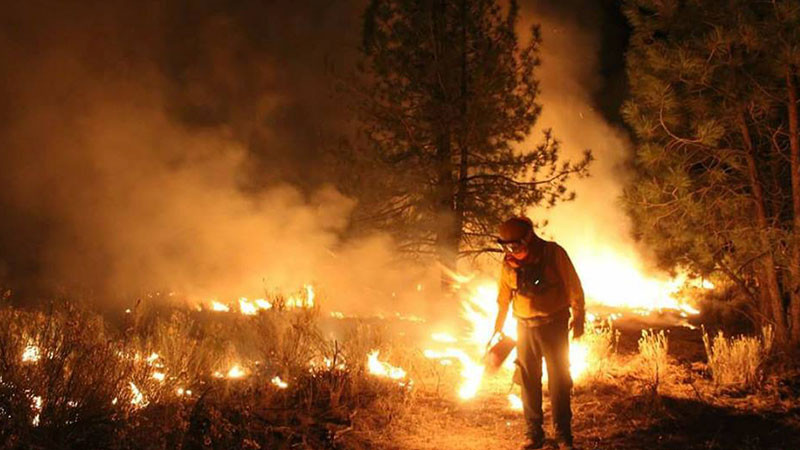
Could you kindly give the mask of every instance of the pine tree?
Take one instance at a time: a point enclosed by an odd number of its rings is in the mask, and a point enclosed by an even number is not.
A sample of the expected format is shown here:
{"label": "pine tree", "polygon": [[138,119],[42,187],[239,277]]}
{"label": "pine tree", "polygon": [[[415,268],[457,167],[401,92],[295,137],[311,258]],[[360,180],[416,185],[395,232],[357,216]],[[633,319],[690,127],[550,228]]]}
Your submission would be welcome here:
{"label": "pine tree", "polygon": [[633,28],[627,63],[632,96],[623,109],[624,117],[636,134],[637,146],[633,163],[635,178],[625,192],[626,205],[636,225],[637,234],[655,249],[665,267],[684,266],[701,274],[720,273],[751,300],[755,316],[765,325],[772,325],[780,342],[800,344],[800,299],[797,292],[800,255],[800,182],[798,164],[796,94],[798,5],[790,1],[752,2],[745,0],[706,1],[696,0],[628,0],[624,10]]}
{"label": "pine tree", "polygon": [[361,195],[364,205],[372,205],[363,219],[396,232],[408,252],[435,255],[445,267],[454,268],[458,257],[490,249],[497,223],[511,215],[520,213],[533,205],[552,205],[572,197],[564,184],[571,175],[585,175],[591,156],[588,152],[577,164],[559,159],[559,144],[547,130],[543,142],[530,151],[518,152],[513,147],[528,136],[542,109],[536,101],[540,86],[533,73],[539,64],[540,28],[532,27],[530,41],[521,48],[515,29],[519,15],[515,0],[505,10],[494,0],[373,0],[364,14],[362,78],[358,89],[351,92],[361,118],[369,156],[359,172],[381,187]]}

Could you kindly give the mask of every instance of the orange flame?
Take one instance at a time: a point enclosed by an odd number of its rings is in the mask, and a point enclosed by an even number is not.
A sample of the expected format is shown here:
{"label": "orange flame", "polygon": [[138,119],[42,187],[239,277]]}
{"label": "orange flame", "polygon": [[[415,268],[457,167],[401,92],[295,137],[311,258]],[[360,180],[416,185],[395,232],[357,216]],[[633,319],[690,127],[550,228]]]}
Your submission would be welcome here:
{"label": "orange flame", "polygon": [[285,389],[288,387],[288,383],[282,380],[279,376],[275,376],[271,381],[272,384],[281,389]]}
{"label": "orange flame", "polygon": [[232,379],[236,379],[244,377],[246,373],[245,372],[238,364],[234,364],[229,370],[226,375],[228,379],[229,378]]}
{"label": "orange flame", "polygon": [[374,350],[368,354],[367,366],[369,373],[377,376],[386,377],[396,380],[402,379],[406,377],[406,373],[405,370],[399,367],[395,367],[385,362],[379,361],[379,350]]}
{"label": "orange flame", "polygon": [[213,311],[224,312],[229,312],[230,310],[229,306],[226,305],[215,300],[211,301],[211,307]]}
{"label": "orange flame", "polygon": [[34,344],[29,342],[23,352],[22,357],[22,362],[35,362],[39,361],[40,357],[41,357],[39,348]]}

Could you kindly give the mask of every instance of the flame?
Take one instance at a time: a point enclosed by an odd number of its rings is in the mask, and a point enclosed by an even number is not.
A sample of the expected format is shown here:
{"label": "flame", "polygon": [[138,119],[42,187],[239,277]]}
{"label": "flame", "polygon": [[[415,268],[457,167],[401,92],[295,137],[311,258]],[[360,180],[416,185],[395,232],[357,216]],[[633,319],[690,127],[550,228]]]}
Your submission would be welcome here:
{"label": "flame", "polygon": [[508,395],[509,405],[510,409],[517,411],[521,411],[523,408],[523,404],[521,398],[517,395],[512,393]]}
{"label": "flame", "polygon": [[314,306],[315,294],[314,290],[312,285],[308,284],[305,287],[307,295],[307,303],[306,303],[309,308]]}
{"label": "flame", "polygon": [[[494,321],[498,311],[498,306],[496,301],[498,289],[495,283],[485,282],[475,288],[472,295],[462,302],[463,316],[469,323],[471,328],[470,340],[474,348],[480,349],[491,335],[494,327]],[[587,346],[581,341],[571,340],[569,346],[570,373],[574,381],[580,380],[589,366],[589,354]],[[505,321],[503,332],[506,336],[516,340],[517,336],[516,320],[511,317]],[[513,353],[504,363],[505,368],[513,369]],[[543,362],[543,372],[546,380],[546,366]]]}
{"label": "flame", "polygon": [[313,286],[309,284],[304,285],[305,293],[305,297],[298,295],[292,295],[287,298],[286,303],[287,308],[313,308],[315,304],[315,292]]}
{"label": "flame", "polygon": [[141,407],[146,406],[147,404],[146,400],[143,394],[135,384],[132,380],[129,384],[132,393],[131,404]]}
{"label": "flame", "polygon": [[688,280],[692,284],[707,289],[712,289],[714,285],[706,280],[702,281],[690,280],[684,273],[670,279],[662,278],[647,275],[637,257],[632,254],[628,255],[610,247],[598,246],[582,246],[572,254],[576,270],[581,280],[588,303],[650,312],[656,310],[675,310],[690,314],[699,314],[698,310],[675,295]]}
{"label": "flame", "polygon": [[246,373],[245,372],[238,364],[234,364],[229,370],[226,375],[227,378],[232,379],[236,379],[244,377]]}
{"label": "flame", "polygon": [[211,302],[211,308],[213,311],[224,312],[229,312],[230,310],[229,306],[226,305],[215,300]]}
{"label": "flame", "polygon": [[[303,286],[304,293],[290,295],[286,298],[285,305],[288,309],[298,308],[313,308],[315,305],[315,299],[316,295],[313,285],[307,284]],[[246,297],[238,297],[238,312],[244,315],[256,315],[259,310],[269,310],[274,307],[273,303],[263,298],[258,298],[251,301]],[[218,312],[231,312],[231,305],[221,302],[215,299],[209,301],[211,310]],[[202,307],[198,305],[198,310],[202,310]]]}
{"label": "flame", "polygon": [[392,378],[390,379],[398,380],[406,377],[406,373],[405,370],[399,367],[395,367],[385,362],[379,361],[379,350],[374,350],[368,354],[367,366],[369,373],[378,376]]}
{"label": "flame", "polygon": [[40,423],[40,414],[42,410],[42,404],[43,404],[41,396],[35,396],[31,399],[33,400],[32,408],[36,413],[32,420],[32,425],[37,427]]}
{"label": "flame", "polygon": [[[469,297],[462,302],[462,314],[470,326],[470,332],[468,336],[466,346],[476,355],[481,355],[486,341],[492,333],[497,307],[496,301],[497,291],[491,284],[486,283],[477,286]],[[441,360],[442,365],[450,365],[452,360],[458,360],[461,368],[460,375],[462,379],[458,389],[458,394],[461,399],[467,400],[476,396],[481,384],[484,372],[484,364],[478,362],[464,349],[459,346],[451,346],[442,351],[427,349],[423,353],[426,358]],[[434,341],[450,344],[457,344],[457,340],[451,336],[441,333],[437,333],[432,336]],[[509,336],[516,336],[516,331],[511,324],[506,325]]]}
{"label": "flame", "polygon": [[279,376],[275,376],[271,381],[272,384],[281,389],[285,389],[288,387],[288,383],[282,380]]}
{"label": "flame", "polygon": [[248,299],[244,297],[239,299],[239,304],[240,312],[245,315],[255,315],[257,312],[257,308],[255,304],[248,301]]}
{"label": "flame", "polygon": [[41,356],[39,348],[35,345],[31,343],[28,343],[22,354],[22,362],[38,362]]}
{"label": "flame", "polygon": [[334,359],[327,357],[323,357],[322,365],[319,364],[318,360],[314,360],[310,361],[309,365],[311,366],[311,370],[320,367],[324,367],[327,369],[333,369],[342,370],[346,369],[346,365],[344,361],[343,361],[341,357],[337,358],[338,360],[334,368]]}
{"label": "flame", "polygon": [[[461,380],[458,390],[459,397],[465,400],[474,398],[480,389],[484,373],[484,367],[482,360],[487,342],[493,331],[495,319],[498,311],[496,282],[474,282],[472,287],[464,291],[468,295],[461,301],[462,315],[468,325],[466,339],[460,340],[446,333],[435,333],[431,337],[434,342],[448,345],[444,350],[426,349],[423,355],[428,358],[440,360],[443,365],[448,365],[455,361],[459,362]],[[570,372],[574,381],[579,381],[586,375],[600,356],[594,355],[590,346],[585,340],[572,340],[569,345]],[[516,321],[511,318],[504,323],[503,333],[513,339],[517,338]],[[504,368],[508,373],[514,370],[514,351],[504,362]],[[592,314],[587,316],[589,323],[595,322],[598,318]],[[509,405],[516,409],[517,401],[509,397]],[[543,362],[543,380],[546,380],[546,366]]]}
{"label": "flame", "polygon": [[192,395],[192,391],[188,389],[185,389],[181,387],[179,387],[178,389],[177,387],[176,393],[178,396],[182,396],[187,395],[185,396],[190,396]]}
{"label": "flame", "polygon": [[[582,340],[571,340],[569,346],[570,373],[573,380],[574,381],[580,380],[590,367],[590,361],[591,357],[588,346]],[[546,365],[543,361],[543,373],[546,374]]]}
{"label": "flame", "polygon": [[456,343],[458,340],[450,334],[442,332],[438,332],[440,333],[434,333],[431,337],[434,341],[444,343]]}
{"label": "flame", "polygon": [[268,310],[272,308],[273,306],[271,303],[262,298],[261,298],[254,300],[254,301],[257,307],[263,310]]}
{"label": "flame", "polygon": [[443,352],[439,352],[429,349],[424,351],[424,356],[431,359],[441,359],[446,362],[449,359],[457,359],[460,363],[462,368],[460,374],[463,379],[458,391],[459,397],[466,400],[475,397],[480,387],[484,371],[484,366],[475,362],[465,351],[457,348],[448,348]]}

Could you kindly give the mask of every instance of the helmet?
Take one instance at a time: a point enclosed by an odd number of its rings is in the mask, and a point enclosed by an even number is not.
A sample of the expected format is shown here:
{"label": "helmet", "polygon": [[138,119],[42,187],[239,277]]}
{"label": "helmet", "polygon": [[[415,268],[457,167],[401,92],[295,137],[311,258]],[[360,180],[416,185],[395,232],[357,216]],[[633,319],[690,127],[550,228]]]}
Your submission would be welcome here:
{"label": "helmet", "polygon": [[513,217],[503,222],[499,227],[499,231],[500,239],[497,241],[502,244],[516,242],[520,242],[527,238],[533,231],[533,223],[529,218],[522,216]]}

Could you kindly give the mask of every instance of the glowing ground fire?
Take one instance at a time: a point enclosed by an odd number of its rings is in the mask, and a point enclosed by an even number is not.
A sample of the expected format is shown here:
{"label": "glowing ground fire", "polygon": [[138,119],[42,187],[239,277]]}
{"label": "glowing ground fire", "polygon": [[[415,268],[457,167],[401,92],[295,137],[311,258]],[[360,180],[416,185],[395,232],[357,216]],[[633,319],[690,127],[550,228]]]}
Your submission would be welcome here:
{"label": "glowing ground fire", "polygon": [[[487,340],[491,336],[497,311],[497,287],[494,281],[475,282],[472,277],[460,277],[457,281],[465,281],[462,292],[466,292],[461,302],[462,317],[468,324],[464,339],[458,339],[446,333],[438,332],[431,336],[434,345],[447,344],[443,350],[428,349],[423,353],[426,357],[444,362],[457,361],[461,366],[461,383],[458,389],[459,397],[465,400],[473,398],[478,394],[484,375],[484,367],[480,359],[485,353]],[[663,281],[647,277],[623,260],[618,260],[619,264],[599,265],[600,270],[580,272],[586,281],[584,285],[590,306],[594,303],[641,312],[667,309],[674,310],[684,317],[699,313],[694,307],[677,299],[674,294],[686,278]],[[578,340],[571,340],[569,351],[571,376],[575,382],[580,382],[587,372],[597,365],[601,356],[595,355],[587,342],[586,337]],[[510,318],[505,322],[503,333],[513,339],[517,338],[516,321]],[[510,409],[521,410],[521,401],[518,396],[511,393],[508,397]],[[514,351],[504,362],[504,371],[513,371]],[[587,327],[591,328],[597,319],[593,314],[587,314]],[[704,281],[701,287],[708,288],[714,287]],[[582,273],[590,273],[595,275],[584,277]],[[545,380],[547,376],[545,366],[543,375]],[[625,283],[620,282],[620,276],[625,278]],[[617,292],[619,296],[613,297],[612,292]],[[609,303],[607,299],[617,299]]]}
{"label": "glowing ground fire", "polygon": [[[487,341],[491,334],[497,312],[497,286],[494,280],[479,280],[474,276],[453,275],[459,285],[461,316],[467,326],[457,333],[430,330],[430,346],[422,352],[424,357],[435,360],[443,366],[454,366],[460,380],[456,390],[457,397],[464,401],[476,398],[485,384],[486,372],[483,361]],[[589,306],[599,298],[601,304],[635,312],[670,309],[685,317],[697,313],[696,309],[671,295],[684,280],[659,281],[642,276],[637,270],[618,272],[627,278],[627,287],[619,290],[618,302],[605,302],[619,284],[613,277],[599,271],[593,275],[584,276],[588,271],[582,272]],[[244,316],[253,316],[268,310],[317,309],[315,291],[311,285],[305,285],[298,293],[276,300],[239,298],[237,302],[209,301],[199,308],[221,313],[238,313]],[[574,381],[578,383],[601,364],[603,356],[595,354],[596,348],[586,337],[569,342],[570,371]],[[367,374],[393,382],[410,389],[415,384],[406,370],[381,359],[380,350],[372,350],[365,357],[362,364]],[[146,355],[120,352],[118,355],[149,367],[149,377],[161,385],[173,381],[167,362],[156,351]],[[252,361],[230,362],[210,375],[214,378],[231,381],[253,377],[255,372],[245,369],[252,367]],[[34,340],[29,340],[20,350],[20,357],[23,363],[36,364],[50,354]],[[145,408],[150,402],[146,386],[129,381],[130,403],[134,408]],[[334,361],[326,357],[323,361],[308,361],[310,372],[322,367],[330,370],[346,370],[353,367],[346,361]],[[289,389],[290,382],[276,375],[263,381],[277,390]],[[509,379],[514,367],[515,356],[513,351],[500,370],[505,379]],[[503,333],[513,339],[517,337],[516,322],[511,318],[505,322]],[[521,411],[522,403],[518,395],[510,393],[507,397],[509,409]],[[192,390],[177,385],[172,392],[178,397],[187,398],[192,395]],[[588,329],[593,330],[598,319],[591,312],[587,317]],[[397,314],[397,318],[407,320],[424,326],[425,321],[414,316],[410,318]],[[38,425],[38,412],[42,409],[41,399],[31,407],[36,413],[35,421]],[[329,316],[337,319],[346,318],[342,312],[332,312]],[[709,283],[703,283],[700,287],[713,288]],[[642,296],[636,296],[635,289],[640,289]],[[619,317],[619,313],[611,316],[611,320]],[[608,270],[616,270],[612,264]],[[111,403],[117,405],[117,398]],[[546,380],[546,370],[542,371]]]}
{"label": "glowing ground fire", "polygon": [[377,376],[386,377],[395,380],[406,378],[406,371],[402,368],[393,366],[386,362],[379,361],[379,350],[374,350],[368,354],[367,363],[367,368],[369,373]]}
{"label": "glowing ground fire", "polygon": [[[313,286],[309,284],[304,285],[302,294],[298,293],[290,295],[283,301],[282,305],[287,309],[307,309],[314,308],[316,294]],[[276,306],[271,302],[262,298],[250,300],[246,297],[240,297],[236,304],[239,313],[245,315],[255,315],[260,311],[264,311],[272,309]],[[214,299],[208,301],[207,307],[212,311],[219,312],[236,312],[233,305]],[[198,306],[199,311],[203,309],[203,306]]]}

